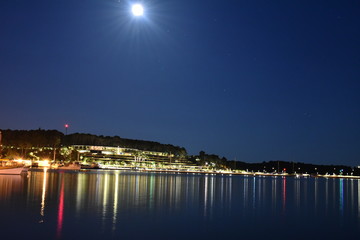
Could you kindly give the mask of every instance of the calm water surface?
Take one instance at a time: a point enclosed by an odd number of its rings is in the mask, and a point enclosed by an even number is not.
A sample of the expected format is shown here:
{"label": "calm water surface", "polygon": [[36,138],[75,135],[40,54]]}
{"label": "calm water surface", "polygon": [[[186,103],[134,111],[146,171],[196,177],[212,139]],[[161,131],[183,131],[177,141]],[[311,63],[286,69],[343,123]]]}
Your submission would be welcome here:
{"label": "calm water surface", "polygon": [[302,178],[284,177],[258,177],[149,173],[110,171],[96,171],[82,172],[41,170],[29,172],[28,176],[10,176],[0,175],[0,219],[1,239],[168,239],[316,239],[332,239],[355,238],[360,235],[360,187],[359,180]]}

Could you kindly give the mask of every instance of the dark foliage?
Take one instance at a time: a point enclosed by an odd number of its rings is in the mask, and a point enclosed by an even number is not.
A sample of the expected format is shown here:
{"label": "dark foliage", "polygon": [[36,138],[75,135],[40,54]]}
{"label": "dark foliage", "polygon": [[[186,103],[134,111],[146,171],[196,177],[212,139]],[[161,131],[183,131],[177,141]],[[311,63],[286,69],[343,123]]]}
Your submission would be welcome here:
{"label": "dark foliage", "polygon": [[222,169],[229,168],[228,162],[226,158],[224,157],[222,157],[222,158],[217,155],[213,154],[207,154],[203,151],[201,151],[200,150],[199,155],[189,157],[189,160],[202,166],[209,166],[207,167],[218,169]]}
{"label": "dark foliage", "polygon": [[11,146],[21,148],[44,147],[60,147],[63,135],[61,132],[54,130],[45,130],[39,129],[37,130],[0,130],[2,133],[2,145],[7,146]]}
{"label": "dark foliage", "polygon": [[112,137],[106,136],[97,136],[95,135],[78,133],[67,135],[55,130],[45,130],[40,129],[36,130],[0,130],[2,133],[2,145],[25,149],[28,148],[53,147],[57,148],[61,146],[81,145],[109,146],[138,149],[146,151],[167,152],[179,156],[186,157],[187,153],[185,148],[151,141],[136,140],[121,138],[117,136]]}
{"label": "dark foliage", "polygon": [[166,152],[174,154],[178,156],[186,156],[187,154],[185,148],[171,145],[169,144],[163,144],[156,142],[151,141],[137,140],[121,138],[118,136],[111,137],[107,136],[98,136],[90,134],[77,133],[64,136],[63,145],[84,145],[107,146],[129,148],[137,149],[147,151]]}

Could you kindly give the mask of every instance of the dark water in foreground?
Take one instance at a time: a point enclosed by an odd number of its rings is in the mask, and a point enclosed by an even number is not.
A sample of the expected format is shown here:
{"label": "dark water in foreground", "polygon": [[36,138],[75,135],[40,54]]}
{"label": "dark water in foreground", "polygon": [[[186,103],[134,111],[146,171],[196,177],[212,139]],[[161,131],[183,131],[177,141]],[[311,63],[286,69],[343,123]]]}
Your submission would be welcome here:
{"label": "dark water in foreground", "polygon": [[25,176],[8,176],[0,175],[0,239],[265,239],[331,239],[358,238],[360,231],[360,182],[356,180],[279,177],[255,177],[152,173],[109,171],[73,172],[60,171],[34,171]]}

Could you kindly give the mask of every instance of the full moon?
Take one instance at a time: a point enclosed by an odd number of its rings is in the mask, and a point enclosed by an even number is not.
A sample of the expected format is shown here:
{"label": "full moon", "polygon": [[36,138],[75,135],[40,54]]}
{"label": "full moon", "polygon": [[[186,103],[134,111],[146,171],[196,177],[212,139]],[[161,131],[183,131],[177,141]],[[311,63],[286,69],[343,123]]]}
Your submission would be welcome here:
{"label": "full moon", "polygon": [[136,4],[132,5],[132,12],[134,16],[142,16],[144,12],[143,6],[140,4]]}

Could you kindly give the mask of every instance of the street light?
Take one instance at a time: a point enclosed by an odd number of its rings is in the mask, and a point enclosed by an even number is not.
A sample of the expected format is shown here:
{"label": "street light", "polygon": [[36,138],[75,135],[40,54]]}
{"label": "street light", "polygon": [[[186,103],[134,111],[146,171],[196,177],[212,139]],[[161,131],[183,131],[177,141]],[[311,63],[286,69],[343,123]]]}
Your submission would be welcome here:
{"label": "street light", "polygon": [[65,129],[65,135],[67,135],[67,130],[69,126],[69,124],[66,124],[64,125]]}

